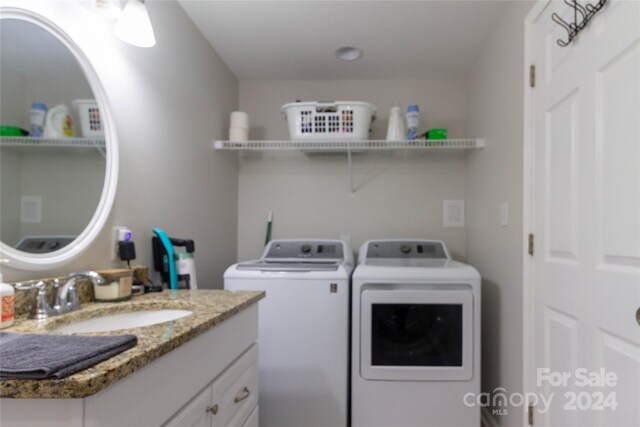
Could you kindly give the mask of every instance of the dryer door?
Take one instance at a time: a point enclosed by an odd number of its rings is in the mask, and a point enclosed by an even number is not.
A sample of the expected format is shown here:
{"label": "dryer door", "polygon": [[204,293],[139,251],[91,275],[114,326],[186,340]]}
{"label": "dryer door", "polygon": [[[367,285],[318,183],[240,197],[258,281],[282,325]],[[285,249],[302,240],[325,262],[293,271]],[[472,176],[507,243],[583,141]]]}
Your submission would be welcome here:
{"label": "dryer door", "polygon": [[413,289],[406,290],[366,290],[361,293],[361,348],[360,373],[363,378],[373,380],[424,381],[461,381],[470,380],[473,375],[473,296],[471,291],[455,290]]}

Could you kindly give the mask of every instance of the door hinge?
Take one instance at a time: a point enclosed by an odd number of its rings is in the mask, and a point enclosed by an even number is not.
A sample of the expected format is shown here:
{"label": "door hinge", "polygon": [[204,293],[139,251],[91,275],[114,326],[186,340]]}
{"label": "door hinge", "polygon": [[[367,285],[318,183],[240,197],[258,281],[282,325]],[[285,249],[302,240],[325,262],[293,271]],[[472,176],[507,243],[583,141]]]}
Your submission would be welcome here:
{"label": "door hinge", "polygon": [[530,81],[530,87],[534,88],[535,87],[535,83],[536,71],[535,65],[530,65],[530,75],[529,73]]}
{"label": "door hinge", "polygon": [[532,426],[534,425],[534,406],[533,404],[529,404],[528,407],[528,424]]}
{"label": "door hinge", "polygon": [[533,256],[534,254],[534,236],[533,234],[529,234],[528,239],[528,252],[530,256]]}

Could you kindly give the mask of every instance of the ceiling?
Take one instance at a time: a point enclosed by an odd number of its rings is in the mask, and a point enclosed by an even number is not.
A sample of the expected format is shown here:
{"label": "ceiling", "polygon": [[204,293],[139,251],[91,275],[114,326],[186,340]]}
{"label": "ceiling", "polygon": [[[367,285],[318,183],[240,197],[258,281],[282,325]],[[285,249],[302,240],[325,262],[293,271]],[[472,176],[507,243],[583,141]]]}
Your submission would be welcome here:
{"label": "ceiling", "polygon": [[[508,6],[509,1],[462,1],[454,0],[432,1],[404,1],[398,0],[376,1],[246,1],[178,0],[182,7],[235,75],[241,80],[367,79],[464,78],[477,58],[483,45]],[[334,51],[341,46],[356,46],[364,51],[363,58],[353,62],[340,61],[335,56]]]}

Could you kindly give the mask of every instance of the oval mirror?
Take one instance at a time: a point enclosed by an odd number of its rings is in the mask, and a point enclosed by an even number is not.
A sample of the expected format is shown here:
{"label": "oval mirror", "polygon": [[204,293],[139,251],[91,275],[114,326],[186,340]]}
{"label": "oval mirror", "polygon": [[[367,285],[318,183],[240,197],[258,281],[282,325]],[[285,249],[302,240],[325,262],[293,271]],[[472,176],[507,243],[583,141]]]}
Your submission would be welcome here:
{"label": "oval mirror", "polygon": [[25,270],[41,270],[62,265],[77,257],[89,246],[104,225],[113,203],[117,181],[117,147],[116,134],[102,86],[95,71],[81,49],[65,32],[44,17],[23,9],[1,8],[0,13],[0,162],[0,256],[10,259],[12,267]]}

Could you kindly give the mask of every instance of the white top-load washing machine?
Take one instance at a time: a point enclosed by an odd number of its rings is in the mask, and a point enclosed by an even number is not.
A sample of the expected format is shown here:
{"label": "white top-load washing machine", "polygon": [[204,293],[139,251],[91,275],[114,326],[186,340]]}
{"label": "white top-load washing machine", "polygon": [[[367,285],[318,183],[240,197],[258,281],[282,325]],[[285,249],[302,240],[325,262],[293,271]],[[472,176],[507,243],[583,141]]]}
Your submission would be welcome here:
{"label": "white top-load washing machine", "polygon": [[260,427],[309,426],[346,426],[348,422],[349,308],[350,277],[354,266],[352,249],[344,242],[336,240],[271,240],[259,260],[239,263],[228,268],[224,275],[225,290],[265,290],[267,296],[259,303],[259,423]]}
{"label": "white top-load washing machine", "polygon": [[359,260],[352,279],[352,363],[351,420],[353,426],[457,426],[480,426],[480,409],[475,403],[480,387],[480,275],[474,267],[451,260],[443,241],[406,239],[408,240],[374,240],[364,243],[360,249]]}

